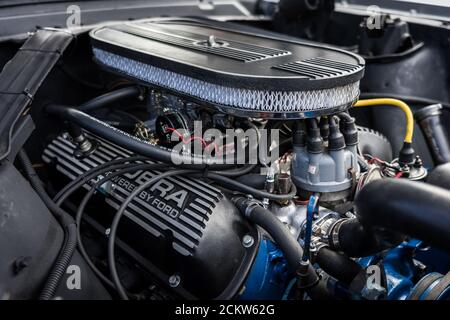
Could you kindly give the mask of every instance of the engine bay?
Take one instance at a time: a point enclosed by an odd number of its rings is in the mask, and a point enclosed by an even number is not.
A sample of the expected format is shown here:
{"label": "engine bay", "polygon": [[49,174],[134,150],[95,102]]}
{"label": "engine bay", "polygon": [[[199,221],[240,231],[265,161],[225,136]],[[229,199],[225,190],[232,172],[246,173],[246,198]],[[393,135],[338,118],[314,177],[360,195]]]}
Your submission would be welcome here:
{"label": "engine bay", "polygon": [[367,28],[368,17],[347,17],[349,34],[357,34],[358,43],[352,46],[318,30],[314,37],[290,33],[288,23],[279,19],[292,9],[280,7],[273,19],[272,31],[264,21],[228,21],[210,18],[165,17],[105,23],[71,32],[57,28],[41,28],[22,41],[4,42],[0,78],[0,162],[1,197],[0,246],[2,265],[0,272],[0,298],[17,299],[232,300],[446,300],[450,298],[450,149],[448,133],[449,59],[444,49],[427,40],[431,33],[438,44],[450,32],[383,16],[381,31]]}

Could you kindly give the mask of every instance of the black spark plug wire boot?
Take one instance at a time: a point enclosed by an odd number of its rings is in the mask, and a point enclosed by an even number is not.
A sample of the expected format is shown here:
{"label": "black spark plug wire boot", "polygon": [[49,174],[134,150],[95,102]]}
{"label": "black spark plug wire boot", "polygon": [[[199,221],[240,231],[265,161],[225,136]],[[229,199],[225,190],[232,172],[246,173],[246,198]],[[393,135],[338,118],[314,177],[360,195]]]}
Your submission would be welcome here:
{"label": "black spark plug wire boot", "polygon": [[348,114],[343,112],[343,113],[339,114],[339,116],[342,121],[340,122],[341,126],[341,129],[345,139],[345,144],[348,146],[354,146],[358,145],[358,133],[357,128],[355,123],[355,119]]}
{"label": "black spark plug wire boot", "polygon": [[323,152],[323,140],[321,136],[320,129],[318,125],[318,123],[316,119],[307,119],[307,151],[314,154]]}
{"label": "black spark plug wire boot", "polygon": [[345,148],[345,140],[343,135],[340,131],[339,125],[337,117],[334,116],[329,118],[329,127],[330,131],[329,138],[328,137],[329,142],[328,149],[331,151],[336,151],[341,150]]}
{"label": "black spark plug wire boot", "polygon": [[305,147],[306,145],[306,133],[305,122],[303,121],[298,121],[295,125],[294,133],[293,138],[293,145],[299,147]]}
{"label": "black spark plug wire boot", "polygon": [[404,142],[402,148],[399,153],[399,164],[402,166],[412,166],[415,162],[415,152],[413,148],[412,147],[412,143],[408,142]]}
{"label": "black spark plug wire boot", "polygon": [[321,136],[324,142],[327,142],[330,132],[330,128],[328,122],[328,120],[326,116],[322,116],[319,122],[320,132],[321,132]]}

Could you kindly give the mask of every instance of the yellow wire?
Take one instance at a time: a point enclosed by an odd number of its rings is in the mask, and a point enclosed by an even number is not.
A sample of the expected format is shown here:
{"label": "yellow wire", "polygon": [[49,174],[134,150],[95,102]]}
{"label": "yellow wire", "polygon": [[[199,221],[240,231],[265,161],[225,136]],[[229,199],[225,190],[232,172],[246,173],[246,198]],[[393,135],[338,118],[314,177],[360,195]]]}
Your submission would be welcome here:
{"label": "yellow wire", "polygon": [[410,108],[407,104],[400,100],[389,98],[380,98],[376,99],[368,99],[360,100],[356,102],[355,107],[361,107],[372,106],[385,105],[394,106],[400,108],[404,113],[406,117],[406,131],[405,135],[404,142],[408,143],[412,143],[414,125],[414,121],[413,114]]}

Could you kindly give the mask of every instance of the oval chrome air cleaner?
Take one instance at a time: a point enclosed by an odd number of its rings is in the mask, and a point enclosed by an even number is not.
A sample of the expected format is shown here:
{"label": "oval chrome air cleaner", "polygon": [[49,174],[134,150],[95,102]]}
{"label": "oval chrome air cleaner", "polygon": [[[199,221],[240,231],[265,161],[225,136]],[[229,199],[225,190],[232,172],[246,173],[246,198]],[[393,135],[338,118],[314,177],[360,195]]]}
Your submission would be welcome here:
{"label": "oval chrome air cleaner", "polygon": [[192,19],[167,20],[130,22],[101,27],[92,31],[91,36],[95,58],[101,64],[111,70],[141,82],[166,89],[216,107],[223,112],[244,116],[263,118],[306,118],[324,114],[329,114],[347,109],[359,96],[359,83],[364,71],[364,60],[357,55],[346,51],[313,43],[278,39],[271,37],[228,29],[221,24]]}

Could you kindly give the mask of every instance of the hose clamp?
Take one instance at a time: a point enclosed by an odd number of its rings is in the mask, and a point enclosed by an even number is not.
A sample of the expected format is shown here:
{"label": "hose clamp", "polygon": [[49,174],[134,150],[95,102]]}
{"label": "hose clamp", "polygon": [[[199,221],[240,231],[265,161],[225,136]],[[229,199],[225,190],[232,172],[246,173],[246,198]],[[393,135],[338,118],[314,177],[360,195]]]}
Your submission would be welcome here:
{"label": "hose clamp", "polygon": [[343,223],[344,222],[348,220],[349,219],[340,219],[335,222],[331,225],[330,230],[328,237],[328,242],[330,246],[333,250],[340,251],[341,249],[339,242],[339,237],[340,229]]}
{"label": "hose clamp", "polygon": [[246,218],[249,218],[253,209],[257,207],[257,206],[261,206],[259,202],[253,199],[249,200],[248,199],[246,206],[245,211],[244,213]]}
{"label": "hose clamp", "polygon": [[322,241],[320,240],[323,240],[319,237],[313,237],[311,243],[311,247],[310,251],[311,255],[311,259],[312,263],[315,263],[315,260],[317,255],[320,250],[326,247],[329,247],[329,244]]}
{"label": "hose clamp", "polygon": [[317,253],[322,249],[330,246],[329,245],[329,244],[319,241],[314,244],[314,252]]}

